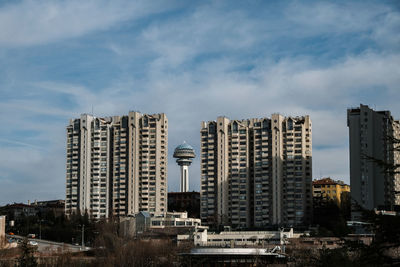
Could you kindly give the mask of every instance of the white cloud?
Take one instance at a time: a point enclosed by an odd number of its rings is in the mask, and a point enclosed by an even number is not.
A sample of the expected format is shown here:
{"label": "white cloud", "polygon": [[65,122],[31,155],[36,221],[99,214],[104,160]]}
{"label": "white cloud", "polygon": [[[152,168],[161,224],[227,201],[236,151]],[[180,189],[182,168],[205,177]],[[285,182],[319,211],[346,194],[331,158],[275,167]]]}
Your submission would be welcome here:
{"label": "white cloud", "polygon": [[17,3],[11,3],[3,6],[0,10],[0,45],[13,46],[35,45],[74,37],[78,37],[93,31],[106,30],[118,23],[133,19],[139,19],[144,17],[171,8],[159,1],[132,1],[118,0],[112,1],[94,0],[80,1],[76,0],[64,1],[50,1],[46,0],[42,1],[25,0]]}
{"label": "white cloud", "polygon": [[353,33],[362,33],[376,27],[378,17],[390,11],[390,7],[377,3],[366,2],[360,3],[353,1],[342,3],[334,3],[322,1],[311,4],[306,4],[296,1],[288,6],[285,13],[287,19],[295,23],[299,28],[297,33],[307,35],[318,35],[322,33],[338,34]]}
{"label": "white cloud", "polygon": [[[46,151],[37,150],[33,147],[18,145],[18,150],[1,150],[0,159],[4,159],[1,169],[7,167],[8,177],[0,177],[0,189],[23,177],[35,192],[42,192],[42,182],[46,181],[46,188],[54,188],[60,198],[64,197],[65,129],[69,119],[90,111],[93,104],[96,116],[122,115],[133,109],[148,113],[165,112],[169,119],[169,189],[178,190],[179,169],[171,155],[175,146],[185,140],[199,152],[199,130],[201,120],[213,120],[222,115],[235,119],[270,116],[274,111],[287,115],[310,115],[313,122],[313,157],[314,177],[321,175],[348,180],[346,108],[363,103],[377,105],[376,109],[390,109],[396,118],[400,118],[400,108],[398,104],[400,77],[400,56],[396,51],[378,50],[369,42],[361,52],[339,54],[333,59],[322,59],[320,54],[298,55],[299,51],[287,51],[279,58],[269,54],[277,51],[264,43],[278,37],[294,36],[289,41],[302,43],[304,37],[331,34],[366,33],[370,41],[379,39],[383,47],[395,47],[398,18],[398,13],[388,12],[386,7],[364,10],[360,16],[355,16],[357,9],[322,3],[310,9],[296,6],[289,7],[286,17],[271,21],[267,18],[254,18],[245,10],[225,13],[211,5],[203,5],[183,15],[153,21],[139,31],[126,33],[133,36],[129,41],[117,39],[103,45],[118,56],[125,72],[106,87],[91,88],[74,79],[59,81],[50,76],[40,78],[39,82],[25,81],[23,72],[14,71],[12,89],[19,88],[19,97],[0,100],[0,124],[7,125],[0,137],[35,146],[37,142],[46,142]],[[93,31],[106,30],[120,22],[147,15],[156,10],[149,7],[147,12],[133,12],[137,5],[131,6],[123,2],[104,3],[91,1],[80,3],[75,1],[59,2],[40,2],[24,1],[19,4],[6,5],[0,11],[0,32],[14,31],[14,36],[0,35],[0,45],[6,46],[40,44],[84,35]],[[200,165],[198,157],[191,167],[191,189],[199,189]],[[38,131],[39,135],[26,140],[8,138],[13,131]],[[51,101],[61,96],[70,99],[72,105],[55,104]],[[133,76],[128,65],[135,61],[142,72]],[[372,20],[382,13],[388,29]],[[1,193],[0,203],[11,199],[24,199],[26,195],[4,197]],[[41,121],[42,116],[58,116],[55,122]],[[287,43],[274,43],[277,48],[287,49]],[[253,49],[264,53],[246,57]],[[110,58],[106,57],[98,63],[109,64]],[[8,59],[5,52],[1,59]]]}

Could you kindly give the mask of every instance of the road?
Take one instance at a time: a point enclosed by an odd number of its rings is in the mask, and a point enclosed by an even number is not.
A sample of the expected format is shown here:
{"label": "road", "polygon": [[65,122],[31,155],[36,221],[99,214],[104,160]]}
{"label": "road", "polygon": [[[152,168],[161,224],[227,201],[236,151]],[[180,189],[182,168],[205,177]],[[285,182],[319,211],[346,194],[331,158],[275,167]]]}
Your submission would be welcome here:
{"label": "road", "polygon": [[[43,253],[48,252],[77,252],[85,250],[89,250],[92,248],[86,247],[83,250],[81,246],[79,246],[66,243],[62,243],[51,241],[40,239],[32,238],[28,238],[29,241],[36,241],[37,243],[38,251]],[[22,240],[26,237],[15,235],[6,235],[7,239],[12,238]]]}

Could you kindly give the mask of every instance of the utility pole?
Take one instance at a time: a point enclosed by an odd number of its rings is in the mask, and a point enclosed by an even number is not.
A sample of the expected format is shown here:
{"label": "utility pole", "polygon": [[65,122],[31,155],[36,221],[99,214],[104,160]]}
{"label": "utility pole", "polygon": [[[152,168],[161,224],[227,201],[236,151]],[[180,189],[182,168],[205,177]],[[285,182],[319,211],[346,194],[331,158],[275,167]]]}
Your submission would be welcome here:
{"label": "utility pole", "polygon": [[83,250],[84,248],[84,224],[82,224],[82,246],[81,244]]}

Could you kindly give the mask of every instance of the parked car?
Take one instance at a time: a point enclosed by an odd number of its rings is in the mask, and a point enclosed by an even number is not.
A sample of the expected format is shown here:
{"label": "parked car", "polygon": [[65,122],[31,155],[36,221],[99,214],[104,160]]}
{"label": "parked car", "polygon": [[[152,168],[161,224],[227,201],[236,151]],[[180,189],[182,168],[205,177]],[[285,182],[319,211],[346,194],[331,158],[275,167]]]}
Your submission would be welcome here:
{"label": "parked car", "polygon": [[30,238],[34,238],[37,236],[34,234],[28,234],[27,237]]}
{"label": "parked car", "polygon": [[29,245],[34,246],[38,246],[38,243],[35,241],[32,240],[28,242]]}

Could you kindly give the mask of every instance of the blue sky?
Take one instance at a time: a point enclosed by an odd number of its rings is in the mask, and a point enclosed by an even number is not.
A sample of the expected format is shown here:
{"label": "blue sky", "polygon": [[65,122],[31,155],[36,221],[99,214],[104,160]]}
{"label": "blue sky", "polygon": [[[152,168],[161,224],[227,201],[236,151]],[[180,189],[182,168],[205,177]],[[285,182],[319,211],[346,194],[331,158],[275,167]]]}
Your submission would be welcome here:
{"label": "blue sky", "polygon": [[[199,150],[199,130],[201,120],[213,120],[222,115],[235,119],[269,116],[276,112],[286,115],[310,115],[313,122],[313,178],[324,176],[349,181],[348,146],[348,133],[346,123],[346,109],[363,103],[377,109],[391,110],[394,117],[400,120],[400,5],[398,1],[114,1],[93,0],[83,1],[0,1],[0,204],[38,199],[64,198],[65,186],[65,128],[69,120],[93,109],[96,116],[122,115],[131,110],[138,110],[144,113],[166,113],[169,119],[169,151],[185,140]],[[169,161],[169,191],[178,191],[178,167],[170,154]],[[199,190],[199,158],[192,164],[190,188]]]}

